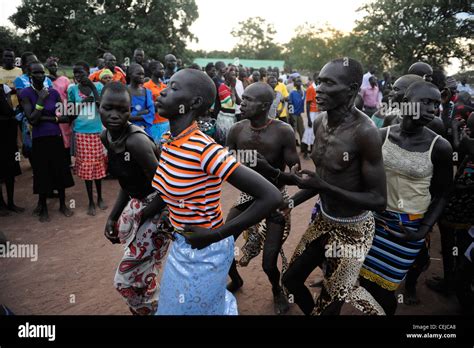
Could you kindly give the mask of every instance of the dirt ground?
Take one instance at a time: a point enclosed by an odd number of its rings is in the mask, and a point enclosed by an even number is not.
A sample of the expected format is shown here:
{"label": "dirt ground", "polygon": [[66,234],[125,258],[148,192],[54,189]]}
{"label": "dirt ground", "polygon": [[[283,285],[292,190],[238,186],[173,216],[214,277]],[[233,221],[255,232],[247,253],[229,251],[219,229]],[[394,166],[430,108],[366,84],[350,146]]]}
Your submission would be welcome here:
{"label": "dirt ground", "polygon": [[[38,260],[9,258],[0,260],[0,304],[6,304],[15,314],[54,315],[129,315],[127,307],[113,286],[114,273],[122,254],[122,246],[110,244],[103,235],[106,219],[118,191],[118,182],[114,180],[105,180],[103,187],[105,200],[109,206],[108,211],[98,211],[97,216],[93,217],[86,215],[87,199],[84,183],[75,176],[75,186],[67,191],[67,201],[75,203],[74,216],[70,218],[63,217],[58,211],[59,203],[57,199],[49,199],[50,223],[41,223],[32,214],[37,198],[32,193],[32,172],[27,161],[22,161],[23,174],[17,178],[16,191],[16,204],[27,208],[25,213],[0,218],[0,229],[11,243],[20,244],[38,244]],[[396,314],[447,315],[459,313],[459,306],[455,297],[445,298],[427,289],[424,282],[427,277],[443,274],[440,252],[439,232],[435,228],[432,238],[430,268],[421,277],[417,288],[422,303],[416,306],[400,304]],[[261,268],[261,254],[251,262],[247,268],[239,268],[245,284],[236,294],[240,315],[274,315],[270,283]],[[286,255],[290,257],[307,226],[314,199],[296,208],[292,214],[292,231],[284,247]],[[226,183],[223,188],[222,203],[224,212],[228,212],[239,192]],[[308,284],[322,276],[318,268],[308,279]],[[358,311],[348,306],[344,306],[342,314],[359,314]],[[301,315],[299,308],[293,304],[288,315]],[[312,162],[302,159],[303,168],[313,169]],[[238,239],[237,245],[242,247],[242,240]],[[291,188],[290,194],[296,190]],[[313,292],[319,291],[316,287]]]}

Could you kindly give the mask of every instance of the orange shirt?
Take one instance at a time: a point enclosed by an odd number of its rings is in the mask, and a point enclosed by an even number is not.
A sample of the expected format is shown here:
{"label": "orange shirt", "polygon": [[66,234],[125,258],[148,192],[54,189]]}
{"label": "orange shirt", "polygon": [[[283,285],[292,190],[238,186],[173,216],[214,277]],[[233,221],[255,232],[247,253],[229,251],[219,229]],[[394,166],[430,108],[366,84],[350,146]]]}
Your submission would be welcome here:
{"label": "orange shirt", "polygon": [[223,147],[215,143],[213,139],[203,133],[197,128],[198,124],[194,123],[180,134],[184,134],[195,127],[194,131],[170,143],[163,143],[159,163],[152,184],[169,208],[169,216],[171,224],[178,229],[182,229],[185,224],[211,229],[217,228],[223,224],[224,220],[220,203],[222,183],[239,167],[240,163]]}
{"label": "orange shirt", "polygon": [[[118,81],[124,84],[126,84],[126,75],[121,68],[116,66],[115,69],[112,80],[114,81]],[[92,73],[89,77],[89,79],[94,82],[100,82],[100,75],[105,68]]]}
{"label": "orange shirt", "polygon": [[[161,91],[167,87],[167,85],[162,82],[161,81],[159,85],[155,84],[151,79],[142,86],[148,89],[152,92],[153,98],[153,100],[156,104],[156,101]],[[156,111],[155,116],[155,118],[153,122],[153,124],[168,122],[168,119],[161,117]]]}
{"label": "orange shirt", "polygon": [[306,103],[310,102],[310,108],[309,112],[317,112],[319,111],[317,106],[316,99],[316,91],[314,87],[314,84],[311,84],[308,88],[306,92]]}

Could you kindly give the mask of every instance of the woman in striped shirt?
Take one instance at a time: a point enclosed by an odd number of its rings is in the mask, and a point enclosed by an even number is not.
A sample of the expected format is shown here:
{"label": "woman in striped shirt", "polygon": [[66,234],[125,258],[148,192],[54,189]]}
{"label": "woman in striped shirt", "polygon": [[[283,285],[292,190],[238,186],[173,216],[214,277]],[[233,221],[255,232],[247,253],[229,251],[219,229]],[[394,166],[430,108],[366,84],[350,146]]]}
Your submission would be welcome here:
{"label": "woman in striped shirt", "polygon": [[[170,120],[170,133],[164,136],[159,163],[153,182],[153,186],[169,209],[169,218],[175,231],[174,235],[176,239],[172,245],[163,274],[159,304],[157,314],[162,315],[213,315],[238,314],[235,299],[226,289],[227,274],[233,259],[234,249],[233,234],[255,224],[279,206],[283,200],[281,194],[272,184],[252,170],[240,165],[225,149],[199,130],[196,119],[207,111],[215,99],[216,90],[213,82],[205,73],[190,69],[184,69],[173,75],[167,88],[162,91],[157,102],[159,115]],[[255,197],[255,202],[238,217],[224,224],[224,220],[220,203],[222,181],[227,181],[238,189]],[[159,201],[155,208],[160,209]]]}

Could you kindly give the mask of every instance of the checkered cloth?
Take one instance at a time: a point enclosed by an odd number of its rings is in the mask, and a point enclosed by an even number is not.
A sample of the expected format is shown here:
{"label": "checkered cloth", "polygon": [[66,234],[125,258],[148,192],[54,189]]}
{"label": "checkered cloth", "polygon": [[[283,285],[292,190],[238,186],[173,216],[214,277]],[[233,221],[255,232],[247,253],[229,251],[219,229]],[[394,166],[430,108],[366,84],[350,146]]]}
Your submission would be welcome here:
{"label": "checkered cloth", "polygon": [[99,133],[86,134],[82,133],[75,133],[75,144],[76,154],[74,172],[78,177],[84,180],[97,180],[106,177],[106,171],[107,167],[106,162],[106,157],[103,145],[101,142]]}

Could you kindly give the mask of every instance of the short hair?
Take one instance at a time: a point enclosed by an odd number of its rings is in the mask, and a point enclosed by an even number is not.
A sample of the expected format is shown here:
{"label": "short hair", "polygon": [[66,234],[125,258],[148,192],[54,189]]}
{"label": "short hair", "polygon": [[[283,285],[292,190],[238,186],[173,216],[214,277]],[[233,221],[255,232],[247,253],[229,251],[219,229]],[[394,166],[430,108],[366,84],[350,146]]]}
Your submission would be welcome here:
{"label": "short hair", "polygon": [[346,57],[342,58],[337,58],[330,61],[330,63],[343,65],[348,71],[344,75],[349,85],[355,83],[360,88],[363,78],[363,68],[360,62],[352,58]]}
{"label": "short hair", "polygon": [[44,67],[44,65],[39,61],[38,60],[30,62],[27,66],[27,71],[30,72],[31,72],[31,69],[32,65],[37,64],[38,64]]}
{"label": "short hair", "polygon": [[104,96],[106,92],[110,90],[110,92],[115,94],[126,93],[129,97],[131,101],[131,97],[132,99],[129,89],[122,83],[118,81],[111,81],[110,83],[106,84],[102,90],[101,95],[102,96]]}
{"label": "short hair", "polygon": [[273,74],[270,74],[267,78],[267,82],[271,80],[269,79],[276,79],[274,80],[278,81],[277,77]]}
{"label": "short hair", "polygon": [[198,66],[200,65],[196,63],[192,63],[189,67],[191,69],[200,70],[200,71],[202,70],[200,66]]}
{"label": "short hair", "polygon": [[23,52],[21,56],[21,64],[23,65],[27,64],[26,63],[27,58],[31,56],[35,56],[36,55],[32,52],[28,51],[24,52]]}
{"label": "short hair", "polygon": [[75,63],[74,66],[79,66],[83,67],[85,71],[89,73],[90,71],[90,66],[84,61],[79,61]]}
{"label": "short hair", "polygon": [[6,52],[13,52],[14,54],[14,50],[12,48],[6,47],[8,48],[4,48],[2,52],[2,54]]}
{"label": "short hair", "polygon": [[215,63],[215,65],[216,69],[220,70],[221,69],[227,66],[226,65],[223,61],[219,61]]}
{"label": "short hair", "polygon": [[163,65],[160,61],[154,60],[150,62],[148,66],[150,70],[153,70],[161,64],[163,67]]}
{"label": "short hair", "polygon": [[143,68],[140,64],[136,63],[131,63],[129,67],[128,68],[128,74],[130,74],[136,70],[136,69],[140,68],[144,69]]}
{"label": "short hair", "polygon": [[48,66],[52,63],[57,63],[59,62],[59,58],[52,56],[51,56],[46,59],[45,65]]}
{"label": "short hair", "polygon": [[446,75],[443,70],[438,68],[434,68],[433,71],[433,75],[431,75],[432,82],[437,86],[439,90],[441,90],[446,87]]}
{"label": "short hair", "polygon": [[211,62],[207,64],[205,68],[205,71],[209,71],[213,68],[215,68],[215,67],[214,63]]}
{"label": "short hair", "polygon": [[414,91],[420,88],[430,88],[434,89],[438,91],[438,90],[437,86],[429,82],[427,82],[423,80],[424,81],[418,81],[411,84],[407,89],[405,93],[405,97],[408,98],[409,98]]}

